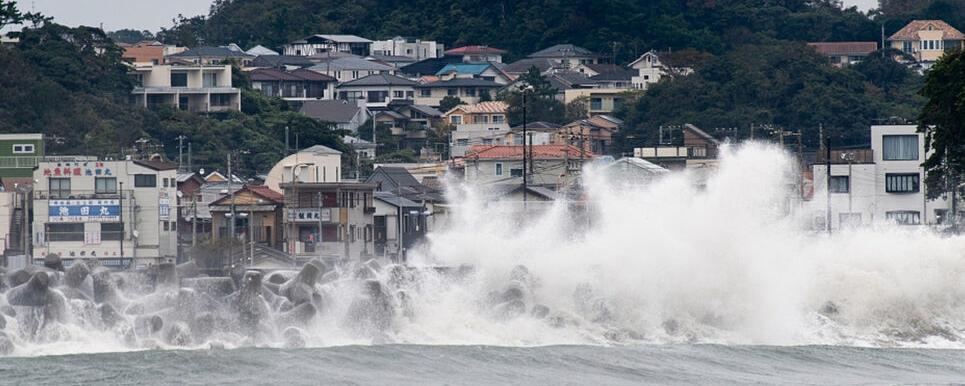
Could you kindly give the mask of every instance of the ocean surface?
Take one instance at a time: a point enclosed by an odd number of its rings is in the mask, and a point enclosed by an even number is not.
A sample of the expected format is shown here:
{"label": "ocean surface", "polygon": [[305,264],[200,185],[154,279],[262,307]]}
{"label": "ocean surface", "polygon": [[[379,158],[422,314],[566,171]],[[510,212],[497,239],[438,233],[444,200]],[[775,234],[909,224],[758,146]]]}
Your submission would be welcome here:
{"label": "ocean surface", "polygon": [[549,385],[730,384],[942,384],[965,383],[965,350],[943,349],[902,349],[819,346],[642,345],[636,346],[558,346],[528,347],[391,345],[375,345],[301,349],[266,349],[258,348],[195,350],[156,350],[132,352],[0,359],[0,381],[4,384],[228,384],[465,385]]}

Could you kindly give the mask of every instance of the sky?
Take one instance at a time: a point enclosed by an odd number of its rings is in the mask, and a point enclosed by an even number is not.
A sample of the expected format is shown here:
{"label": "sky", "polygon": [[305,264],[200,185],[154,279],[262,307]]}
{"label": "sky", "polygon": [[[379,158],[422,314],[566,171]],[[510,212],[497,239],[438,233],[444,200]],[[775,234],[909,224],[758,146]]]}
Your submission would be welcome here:
{"label": "sky", "polygon": [[[70,26],[82,25],[99,26],[103,23],[103,28],[108,31],[129,28],[156,32],[162,27],[170,27],[174,18],[179,14],[189,17],[208,13],[211,0],[18,0],[19,8],[23,11],[38,11],[46,15],[54,17],[56,22]],[[846,6],[856,5],[860,10],[867,10],[877,5],[877,0],[843,0]]]}

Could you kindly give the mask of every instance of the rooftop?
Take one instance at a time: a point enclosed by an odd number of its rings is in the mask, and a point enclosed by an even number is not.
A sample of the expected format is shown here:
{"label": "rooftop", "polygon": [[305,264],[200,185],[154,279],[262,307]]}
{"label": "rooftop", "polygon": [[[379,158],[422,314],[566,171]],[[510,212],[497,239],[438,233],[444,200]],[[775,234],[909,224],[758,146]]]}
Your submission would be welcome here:
{"label": "rooftop", "polygon": [[506,113],[508,109],[508,105],[504,102],[500,101],[489,101],[485,102],[481,102],[474,104],[465,104],[457,106],[444,114],[448,115],[457,110],[461,110],[462,112],[471,114],[474,113]]}
{"label": "rooftop", "polygon": [[[523,155],[524,146],[518,145],[473,145],[469,150],[465,156],[466,159],[521,159]],[[531,145],[532,153],[531,157],[535,159],[560,159],[569,158],[576,159],[582,156],[589,158],[594,156],[589,152],[583,152],[580,148],[570,145]]]}
{"label": "rooftop", "polygon": [[394,71],[396,67],[373,60],[368,60],[355,56],[348,56],[344,57],[340,57],[325,61],[309,68],[314,71],[321,72],[347,70],[360,70],[383,71]]}
{"label": "rooftop", "polygon": [[878,46],[877,42],[812,42],[806,44],[821,54],[826,55],[866,55],[877,50]]}
{"label": "rooftop", "polygon": [[595,57],[599,55],[587,49],[571,44],[558,44],[553,46],[552,46],[528,55],[529,58],[555,58],[578,57],[586,57],[590,56]]}
{"label": "rooftop", "polygon": [[339,87],[368,86],[418,86],[417,82],[408,79],[393,75],[385,74],[374,74],[366,76],[340,84]]}
{"label": "rooftop", "polygon": [[498,88],[503,86],[493,81],[476,78],[457,78],[455,79],[447,80],[421,84],[419,87],[424,88],[433,88],[456,87],[487,87]]}
{"label": "rooftop", "polygon": [[305,115],[324,122],[341,123],[350,122],[361,109],[358,105],[342,100],[311,100],[303,102],[300,112]]}
{"label": "rooftop", "polygon": [[504,54],[507,52],[504,50],[492,47],[480,45],[470,45],[455,48],[447,50],[443,53],[446,55],[452,55],[454,56],[459,55],[486,54],[490,54],[499,55]]}
{"label": "rooftop", "polygon": [[480,75],[492,66],[488,63],[451,63],[453,64],[448,64],[435,73],[438,75],[442,75],[455,72],[455,73],[464,74]]}
{"label": "rooftop", "polygon": [[249,58],[253,56],[241,51],[237,51],[226,47],[203,46],[194,48],[176,54],[166,55],[170,58],[182,58],[205,57],[234,57]]}
{"label": "rooftop", "polygon": [[315,38],[319,38],[327,40],[338,43],[372,43],[372,41],[355,35],[331,34],[315,34],[298,40],[294,42],[294,44],[301,43],[306,43],[310,39]]}
{"label": "rooftop", "polygon": [[945,22],[941,20],[913,20],[903,28],[891,35],[888,39],[890,41],[917,41],[921,39],[918,34],[919,31],[923,31],[940,30],[944,32],[943,40],[965,40],[965,35],[961,32]]}

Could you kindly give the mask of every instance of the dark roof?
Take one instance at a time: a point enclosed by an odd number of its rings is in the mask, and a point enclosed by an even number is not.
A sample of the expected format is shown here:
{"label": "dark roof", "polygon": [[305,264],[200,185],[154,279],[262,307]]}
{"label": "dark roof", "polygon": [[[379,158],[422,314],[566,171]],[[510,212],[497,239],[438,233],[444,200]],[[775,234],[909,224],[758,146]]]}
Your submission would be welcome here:
{"label": "dark roof", "polygon": [[224,47],[203,46],[190,49],[176,54],[168,55],[167,57],[179,58],[194,57],[233,57],[250,58],[252,56],[243,52],[231,50],[231,49]]}
{"label": "dark roof", "polygon": [[326,122],[339,123],[350,122],[359,110],[359,106],[353,103],[341,100],[311,100],[303,102],[300,112],[305,115],[318,120]]}
{"label": "dark roof", "polygon": [[531,58],[555,58],[574,57],[599,56],[599,55],[587,49],[571,44],[559,44],[552,46],[528,55]]}
{"label": "dark roof", "polygon": [[444,113],[439,110],[430,106],[424,105],[418,105],[412,104],[414,105],[405,106],[406,108],[410,108],[414,110],[418,111],[428,116],[437,117],[441,117]]}
{"label": "dark roof", "polygon": [[335,78],[328,75],[306,69],[300,68],[290,71],[290,74],[294,75],[306,80],[313,81],[327,81],[331,82],[336,80]]}
{"label": "dark roof", "polygon": [[428,83],[416,86],[420,88],[431,88],[454,87],[487,87],[498,88],[503,86],[493,81],[475,78],[457,78],[455,79],[447,80]]}
{"label": "dark roof", "polygon": [[815,42],[807,43],[808,46],[813,48],[819,53],[826,56],[839,55],[867,55],[877,50],[877,42],[870,41],[872,42]]}
{"label": "dark roof", "polygon": [[622,81],[620,80],[630,81],[633,76],[637,74],[635,71],[629,69],[621,68],[620,70],[598,74],[589,78],[590,81]]}
{"label": "dark roof", "polygon": [[584,64],[584,66],[599,74],[617,71],[621,71],[626,69],[622,66],[614,64],[609,64],[599,63],[597,64]]}
{"label": "dark roof", "polygon": [[253,67],[278,67],[289,66],[308,67],[314,65],[314,62],[304,56],[280,55],[262,55],[254,58],[250,64]]}
{"label": "dark roof", "polygon": [[453,48],[445,51],[444,52],[445,55],[456,55],[460,56],[464,55],[481,54],[503,54],[507,52],[501,49],[488,46],[476,45],[468,45],[470,46],[465,46]]}
{"label": "dark roof", "polygon": [[259,68],[250,72],[250,79],[253,81],[316,81],[327,82],[336,81],[333,77],[308,70],[302,69],[297,69],[293,71],[286,71],[275,68]]}
{"label": "dark roof", "polygon": [[558,90],[563,90],[570,89],[583,84],[592,83],[589,77],[582,73],[574,71],[567,71],[561,72],[552,73],[546,76],[547,81],[555,88]]}
{"label": "dark roof", "polygon": [[[541,121],[534,122],[527,122],[527,130],[533,130],[540,131],[553,130],[558,129],[562,127],[561,125],[549,122]],[[518,125],[518,126],[510,128],[513,130],[522,130],[522,125]]]}
{"label": "dark roof", "polygon": [[403,197],[398,196],[394,193],[381,191],[374,192],[374,198],[378,199],[391,205],[396,207],[411,208],[420,208],[423,206],[418,203]]}
{"label": "dark roof", "polygon": [[506,73],[519,74],[526,73],[530,68],[535,66],[540,72],[544,72],[550,69],[559,66],[551,60],[546,58],[526,58],[507,64],[503,69]]}
{"label": "dark roof", "polygon": [[170,163],[162,161],[150,160],[134,160],[133,162],[138,165],[146,167],[155,170],[160,171],[177,169],[177,165]]}
{"label": "dark roof", "polygon": [[397,76],[388,74],[373,74],[340,84],[339,87],[366,86],[418,86],[417,82]]}
{"label": "dark roof", "polygon": [[445,56],[440,58],[428,58],[399,68],[399,71],[405,74],[418,76],[425,75],[434,75],[440,70],[448,64],[462,62],[460,57]]}
{"label": "dark roof", "polygon": [[372,175],[367,178],[365,182],[369,183],[374,180],[375,174],[381,174],[393,182],[397,186],[419,186],[421,185],[405,168],[401,167],[380,166],[374,170]]}

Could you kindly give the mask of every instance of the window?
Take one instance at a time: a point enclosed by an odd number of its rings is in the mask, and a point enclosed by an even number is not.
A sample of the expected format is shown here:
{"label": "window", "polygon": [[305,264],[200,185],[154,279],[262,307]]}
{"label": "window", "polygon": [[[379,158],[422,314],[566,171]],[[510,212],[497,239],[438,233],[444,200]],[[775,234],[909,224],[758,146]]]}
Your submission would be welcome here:
{"label": "window", "polygon": [[123,223],[100,223],[101,229],[101,241],[117,241],[122,239],[123,233]]}
{"label": "window", "polygon": [[157,187],[156,179],[156,175],[144,174],[136,174],[134,180],[134,187]]}
{"label": "window", "polygon": [[49,178],[49,190],[51,198],[66,198],[70,195],[71,187],[71,182],[70,178]]}
{"label": "window", "polygon": [[217,81],[217,74],[215,73],[204,73],[203,76],[203,86],[206,87],[216,87],[218,86]]}
{"label": "window", "polygon": [[34,153],[35,149],[34,145],[32,144],[14,144],[12,149],[14,154],[30,154]]}
{"label": "window", "polygon": [[47,223],[46,227],[47,241],[84,241],[84,223]]}
{"label": "window", "polygon": [[397,99],[401,99],[405,97],[404,96],[405,92],[400,90],[395,90],[397,91],[393,91],[393,97]]}
{"label": "window", "polygon": [[473,123],[481,123],[488,124],[489,122],[489,116],[485,115],[477,115],[473,116]]}
{"label": "window", "polygon": [[492,145],[493,143],[493,139],[491,138],[483,138],[482,140],[482,144],[485,145]]}
{"label": "window", "polygon": [[464,139],[457,139],[456,143],[458,147],[459,146],[468,146],[469,144],[469,143],[468,139]]}
{"label": "window", "polygon": [[901,225],[916,225],[921,223],[920,218],[920,213],[917,211],[890,211],[886,213],[886,220],[894,222]]}
{"label": "window", "polygon": [[492,122],[495,124],[500,124],[505,123],[505,116],[501,115],[493,115],[492,118]]}
{"label": "window", "polygon": [[524,138],[521,134],[519,135],[515,135],[514,133],[513,140],[514,144],[519,146],[523,145],[523,138]]}
{"label": "window", "polygon": [[600,98],[591,98],[591,107],[590,105],[591,110],[601,110],[602,108],[602,99]]}
{"label": "window", "polygon": [[423,97],[431,97],[431,89],[421,89],[420,92],[420,96]]}
{"label": "window", "polygon": [[231,105],[231,94],[211,94],[210,99],[211,106],[222,107]]}
{"label": "window", "polygon": [[95,180],[95,193],[102,194],[112,194],[117,193],[117,183],[116,178],[112,177],[96,177]]}
{"label": "window", "polygon": [[406,91],[405,94],[407,99],[413,99],[414,95],[414,91]]}
{"label": "window", "polygon": [[466,88],[465,90],[465,94],[468,96],[476,96],[476,89],[474,88]]}
{"label": "window", "polygon": [[501,163],[495,163],[495,175],[498,176],[502,176],[503,174],[503,164]]}
{"label": "window", "polygon": [[187,87],[187,73],[170,73],[170,79],[171,87]]}
{"label": "window", "polygon": [[454,116],[450,116],[450,122],[453,124],[461,124],[462,122],[462,116],[456,115],[452,115]]}
{"label": "window", "polygon": [[841,56],[834,55],[836,56],[830,56],[830,60],[832,64],[837,64],[841,62]]}
{"label": "window", "polygon": [[450,96],[457,96],[458,94],[458,89],[454,88],[451,88],[447,89],[447,95]]}
{"label": "window", "polygon": [[359,76],[359,71],[352,71],[352,77],[353,79],[357,79]]}
{"label": "window", "polygon": [[849,176],[832,176],[829,185],[831,193],[849,193],[850,185]]}
{"label": "window", "polygon": [[920,180],[919,174],[915,173],[899,174],[894,174],[890,173],[886,175],[885,183],[886,185],[886,192],[891,193],[914,193],[919,192],[919,186]]}
{"label": "window", "polygon": [[918,160],[919,154],[918,135],[883,135],[883,160]]}
{"label": "window", "polygon": [[513,177],[522,177],[523,175],[522,169],[520,168],[514,168],[510,170],[510,176]]}
{"label": "window", "polygon": [[170,231],[170,227],[169,223],[165,221],[166,222],[162,222],[163,224],[163,230],[166,231]]}
{"label": "window", "polygon": [[904,41],[902,47],[902,51],[906,53],[912,53],[913,51],[913,45],[911,41]]}

